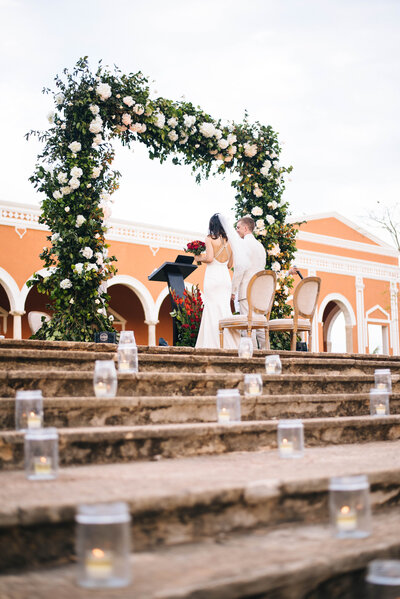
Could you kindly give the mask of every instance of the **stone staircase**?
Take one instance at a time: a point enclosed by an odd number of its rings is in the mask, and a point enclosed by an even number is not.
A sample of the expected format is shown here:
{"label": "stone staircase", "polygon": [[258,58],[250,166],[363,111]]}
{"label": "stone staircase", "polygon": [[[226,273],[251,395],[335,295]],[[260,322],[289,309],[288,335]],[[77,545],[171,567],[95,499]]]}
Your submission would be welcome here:
{"label": "stone staircase", "polygon": [[[139,374],[120,374],[116,399],[95,399],[92,383],[94,360],[115,357],[115,345],[3,340],[0,347],[0,599],[62,599],[94,597],[94,592],[76,587],[74,561],[74,517],[77,505],[84,502],[127,501],[131,511],[134,552],[132,556],[133,582],[130,588],[95,592],[98,597],[150,599],[197,598],[348,599],[366,597],[363,580],[366,563],[378,556],[400,557],[400,359],[387,357],[282,352],[283,375],[263,377],[263,395],[255,399],[242,399],[242,423],[223,427],[216,422],[215,396],[218,388],[243,388],[243,373],[264,371],[265,352],[257,352],[251,360],[240,360],[231,350],[195,351],[189,348],[139,348]],[[44,396],[45,425],[59,428],[60,471],[57,481],[26,481],[23,470],[23,434],[13,430],[16,389],[40,388]],[[367,539],[342,541],[332,537],[328,525],[328,489],[330,476],[361,474],[369,474],[373,512],[373,532]],[[300,418],[304,421],[306,452],[301,460],[280,460],[276,450],[277,418]],[[369,394],[375,368],[391,368],[393,379],[390,417],[369,417]]]}

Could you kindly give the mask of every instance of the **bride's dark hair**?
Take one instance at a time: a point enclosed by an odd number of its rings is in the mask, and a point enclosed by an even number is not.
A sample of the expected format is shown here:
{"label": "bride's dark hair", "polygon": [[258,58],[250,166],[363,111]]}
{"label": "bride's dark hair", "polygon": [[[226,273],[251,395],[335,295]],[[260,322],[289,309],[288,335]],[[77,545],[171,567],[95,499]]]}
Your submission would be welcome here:
{"label": "bride's dark hair", "polygon": [[220,236],[227,240],[227,236],[225,231],[220,221],[219,216],[218,214],[214,214],[210,219],[209,224],[209,234],[212,239],[218,239]]}

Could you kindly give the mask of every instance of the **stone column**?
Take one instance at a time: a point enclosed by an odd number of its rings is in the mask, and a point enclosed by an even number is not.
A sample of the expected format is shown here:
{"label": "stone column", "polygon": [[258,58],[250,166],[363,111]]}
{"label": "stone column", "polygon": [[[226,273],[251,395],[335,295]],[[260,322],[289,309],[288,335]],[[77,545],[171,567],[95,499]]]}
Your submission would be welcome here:
{"label": "stone column", "polygon": [[156,346],[156,326],[159,322],[158,320],[156,321],[147,321],[146,319],[145,323],[148,327],[148,345],[151,346]]}
{"label": "stone column", "polygon": [[10,313],[13,317],[13,338],[16,339],[22,339],[22,323],[21,318],[25,313],[25,311],[10,311]]}
{"label": "stone column", "polygon": [[357,329],[358,349],[358,353],[365,353],[366,349],[366,333],[365,326],[364,303],[364,285],[362,277],[356,276],[356,307]]}
{"label": "stone column", "polygon": [[[318,316],[318,303],[315,310],[312,326],[312,347],[308,351],[315,352],[319,352],[319,337]],[[316,276],[316,269],[309,269],[307,276],[312,277]]]}
{"label": "stone column", "polygon": [[390,287],[391,311],[391,344],[393,352],[393,355],[400,355],[399,338],[399,332],[398,309],[398,292],[397,283],[391,280]]}

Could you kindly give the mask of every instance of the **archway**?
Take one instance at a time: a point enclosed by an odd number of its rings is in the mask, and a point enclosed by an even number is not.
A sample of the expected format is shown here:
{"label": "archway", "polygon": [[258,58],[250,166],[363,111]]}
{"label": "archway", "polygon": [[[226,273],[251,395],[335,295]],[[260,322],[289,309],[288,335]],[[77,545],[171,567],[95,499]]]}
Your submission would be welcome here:
{"label": "archway", "polygon": [[337,351],[340,353],[351,353],[354,351],[353,344],[353,330],[356,323],[355,315],[352,307],[347,298],[340,294],[330,294],[323,299],[319,311],[319,316],[318,321],[322,323],[323,333],[323,352]]}
{"label": "archway", "polygon": [[[117,331],[123,329],[135,331],[135,339],[138,344],[143,345],[148,345],[148,329],[145,323],[145,316],[143,307],[139,297],[132,288],[122,284],[113,284],[108,287],[108,294],[110,295],[109,308],[109,312],[114,315],[114,324]],[[123,320],[123,326],[115,323],[120,315]]]}

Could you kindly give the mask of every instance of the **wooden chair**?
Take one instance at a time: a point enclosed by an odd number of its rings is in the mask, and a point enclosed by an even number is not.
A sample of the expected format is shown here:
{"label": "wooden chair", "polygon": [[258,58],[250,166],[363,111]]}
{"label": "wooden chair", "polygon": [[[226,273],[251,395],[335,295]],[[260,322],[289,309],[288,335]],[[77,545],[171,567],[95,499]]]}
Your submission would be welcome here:
{"label": "wooden chair", "polygon": [[223,348],[223,332],[225,328],[247,330],[247,336],[250,337],[253,329],[265,329],[266,339],[266,346],[269,350],[269,337],[268,330],[269,318],[274,298],[276,287],[276,272],[269,270],[264,270],[257,273],[250,279],[247,290],[247,298],[249,309],[248,315],[234,315],[219,321],[220,343],[220,347]]}
{"label": "wooden chair", "polygon": [[39,311],[30,311],[28,314],[28,323],[32,334],[35,334],[41,327],[43,323],[42,321],[42,317],[44,317],[44,322],[50,321],[51,317],[47,313]]}
{"label": "wooden chair", "polygon": [[320,291],[321,278],[317,277],[306,277],[297,286],[294,292],[293,301],[294,314],[293,318],[274,319],[269,322],[269,332],[285,331],[289,331],[291,336],[291,350],[295,352],[296,348],[297,332],[308,332],[308,343],[309,351],[311,351],[312,335],[312,323]]}

